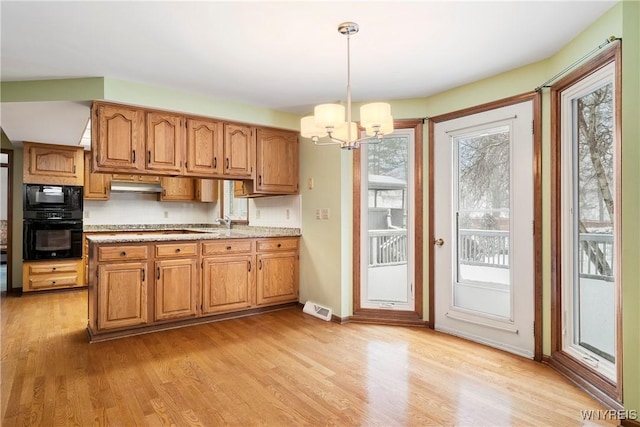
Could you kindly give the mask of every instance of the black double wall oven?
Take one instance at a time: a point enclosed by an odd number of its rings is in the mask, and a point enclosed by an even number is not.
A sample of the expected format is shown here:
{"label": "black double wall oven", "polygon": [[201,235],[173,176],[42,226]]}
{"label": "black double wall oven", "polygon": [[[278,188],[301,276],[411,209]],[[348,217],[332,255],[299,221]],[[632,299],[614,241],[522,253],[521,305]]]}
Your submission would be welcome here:
{"label": "black double wall oven", "polygon": [[82,258],[83,200],[83,187],[79,186],[51,185],[47,184],[24,184],[23,189],[23,261]]}

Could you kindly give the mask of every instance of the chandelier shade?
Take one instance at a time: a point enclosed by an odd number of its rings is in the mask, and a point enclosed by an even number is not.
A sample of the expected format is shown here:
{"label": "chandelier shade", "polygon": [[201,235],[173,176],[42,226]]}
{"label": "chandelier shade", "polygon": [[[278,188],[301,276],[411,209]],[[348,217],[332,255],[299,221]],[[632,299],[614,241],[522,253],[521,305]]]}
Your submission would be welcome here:
{"label": "chandelier shade", "polygon": [[[391,107],[388,103],[376,102],[362,105],[360,109],[360,127],[364,129],[366,137],[358,138],[358,124],[352,121],[351,106],[350,67],[350,36],[360,31],[358,24],[351,22],[346,22],[338,25],[338,31],[347,37],[347,98],[346,107],[340,104],[319,104],[314,109],[314,115],[301,118],[301,136],[311,139],[317,145],[340,145],[341,148],[349,150],[359,148],[360,144],[372,142],[379,142],[384,136],[393,133],[393,118],[391,114]],[[329,141],[321,143],[320,138],[329,137]]]}

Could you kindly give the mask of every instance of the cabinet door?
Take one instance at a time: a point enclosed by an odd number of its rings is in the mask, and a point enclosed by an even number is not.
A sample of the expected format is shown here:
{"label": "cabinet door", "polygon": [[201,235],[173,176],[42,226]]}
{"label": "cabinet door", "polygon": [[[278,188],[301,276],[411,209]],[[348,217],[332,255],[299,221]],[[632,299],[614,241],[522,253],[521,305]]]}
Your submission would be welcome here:
{"label": "cabinet door", "polygon": [[229,124],[225,124],[224,145],[224,174],[229,176],[240,177],[251,177],[253,172],[255,145],[255,134],[253,128],[248,126],[244,126]]}
{"label": "cabinet door", "polygon": [[175,115],[152,112],[146,112],[146,169],[160,173],[175,174],[183,173],[183,147],[184,143],[183,130],[183,117]]}
{"label": "cabinet door", "polygon": [[252,306],[254,268],[251,254],[210,258],[204,258],[202,276],[203,289],[202,314],[209,314],[246,308]]}
{"label": "cabinet door", "polygon": [[147,262],[128,262],[126,263],[111,263],[98,266],[98,297],[99,305],[97,309],[98,313],[98,330],[121,328],[146,324],[148,319],[147,294]]}
{"label": "cabinet door", "polygon": [[291,252],[276,253],[265,253],[257,255],[257,305],[264,305],[297,301],[299,284],[298,267],[299,263],[297,253]]}
{"label": "cabinet door", "polygon": [[184,259],[177,259],[159,260],[155,262],[155,272],[156,276],[155,289],[155,320],[161,320],[179,318],[192,317],[196,316],[197,299],[197,270],[195,258],[186,258]]}
{"label": "cabinet door", "polygon": [[143,151],[144,147],[144,117],[142,111],[136,109],[105,104],[94,104],[92,131],[92,150],[94,157],[94,172],[125,172],[140,170],[144,170],[145,155]]}
{"label": "cabinet door", "polygon": [[91,152],[85,152],[85,175],[83,196],[85,200],[108,200],[110,196],[110,184],[111,176],[110,174],[96,173],[91,173]]}
{"label": "cabinet door", "polygon": [[280,131],[265,129],[258,129],[257,134],[255,191],[261,193],[284,194],[294,194],[298,192],[298,179],[299,147],[297,134],[292,132]]}
{"label": "cabinet door", "polygon": [[186,171],[188,175],[203,176],[223,175],[223,144],[222,125],[218,122],[206,120],[187,119],[186,125],[187,129],[186,152],[187,152],[186,167]]}
{"label": "cabinet door", "polygon": [[218,199],[218,191],[219,181],[211,179],[195,179],[195,200],[202,202],[216,202]]}
{"label": "cabinet door", "polygon": [[24,156],[23,183],[57,184],[62,185],[83,185],[84,177],[84,159],[82,147],[74,147],[45,144],[32,143],[24,142]]}
{"label": "cabinet door", "polygon": [[193,178],[169,177],[162,177],[161,182],[163,189],[160,197],[160,201],[193,201],[195,198],[195,186]]}

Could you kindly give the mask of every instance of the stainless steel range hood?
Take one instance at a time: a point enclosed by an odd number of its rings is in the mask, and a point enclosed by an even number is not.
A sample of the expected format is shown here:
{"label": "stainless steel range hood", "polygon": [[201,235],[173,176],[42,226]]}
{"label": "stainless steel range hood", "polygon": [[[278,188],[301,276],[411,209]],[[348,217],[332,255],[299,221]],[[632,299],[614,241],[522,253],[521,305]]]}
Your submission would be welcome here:
{"label": "stainless steel range hood", "polygon": [[121,182],[111,181],[111,192],[128,192],[151,193],[160,193],[163,191],[162,186],[158,183],[132,182]]}

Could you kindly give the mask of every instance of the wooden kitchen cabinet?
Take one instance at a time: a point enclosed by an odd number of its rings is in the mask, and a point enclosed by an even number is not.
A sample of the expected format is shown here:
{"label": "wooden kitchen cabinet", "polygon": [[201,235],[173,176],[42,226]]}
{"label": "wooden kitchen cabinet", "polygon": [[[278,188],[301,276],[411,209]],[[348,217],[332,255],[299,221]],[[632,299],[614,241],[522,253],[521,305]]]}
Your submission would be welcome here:
{"label": "wooden kitchen cabinet", "polygon": [[195,183],[193,178],[175,177],[161,177],[161,183],[163,190],[159,198],[160,201],[195,201]]}
{"label": "wooden kitchen cabinet", "polygon": [[255,145],[255,127],[225,123],[224,128],[224,175],[228,177],[248,178],[253,177]]}
{"label": "wooden kitchen cabinet", "polygon": [[97,325],[98,330],[115,329],[148,324],[148,308],[147,304],[148,286],[147,280],[149,279],[147,274],[148,264],[145,260],[144,261],[126,262],[110,263],[98,265],[98,275],[97,288],[98,292]]}
{"label": "wooden kitchen cabinet", "polygon": [[37,184],[71,185],[80,186],[84,185],[84,162],[83,147],[77,147],[65,146],[28,142],[24,142],[23,149],[23,182]]}
{"label": "wooden kitchen cabinet", "polygon": [[198,291],[197,266],[197,242],[180,242],[178,243],[156,244],[155,249],[156,254],[155,269],[154,320],[158,321],[163,320],[193,317],[197,316],[197,305],[199,300]]}
{"label": "wooden kitchen cabinet", "polygon": [[224,166],[223,124],[217,121],[201,119],[187,118],[186,123],[186,165],[185,167],[186,175],[195,176],[222,176],[224,172]]}
{"label": "wooden kitchen cabinet", "polygon": [[299,190],[298,180],[299,146],[297,133],[287,131],[258,128],[256,142],[256,159],[255,192],[265,194],[296,194]]}
{"label": "wooden kitchen cabinet", "polygon": [[195,179],[195,200],[201,202],[215,202],[218,200],[219,190],[219,182],[221,181],[210,179]]}
{"label": "wooden kitchen cabinet", "polygon": [[91,152],[84,152],[85,159],[84,166],[84,187],[83,196],[85,200],[108,200],[110,197],[110,188],[111,176],[110,174],[96,173],[91,173]]}
{"label": "wooden kitchen cabinet", "polygon": [[111,174],[111,181],[122,182],[136,182],[155,183],[159,183],[161,179],[160,180],[160,176],[149,175],[127,174]]}
{"label": "wooden kitchen cabinet", "polygon": [[25,261],[23,264],[23,292],[27,292],[67,288],[80,287],[86,282],[84,280],[83,259],[68,259],[66,260],[38,261]]}
{"label": "wooden kitchen cabinet", "polygon": [[184,117],[177,115],[152,111],[147,111],[145,116],[146,132],[145,144],[146,150],[146,160],[145,169],[153,173],[177,175],[182,174],[184,170],[184,149],[185,139],[184,124]]}
{"label": "wooden kitchen cabinet", "polygon": [[93,172],[114,172],[129,173],[145,169],[144,139],[145,135],[143,111],[137,108],[120,105],[98,103],[94,102],[92,109],[92,136]]}
{"label": "wooden kitchen cabinet", "polygon": [[273,239],[260,239],[256,241],[256,260],[257,264],[256,279],[256,305],[266,305],[297,301],[299,292],[299,238],[275,238]]}
{"label": "wooden kitchen cabinet", "polygon": [[[90,241],[88,301],[88,334],[92,342],[139,333],[207,322],[232,316],[240,316],[292,306],[298,301],[299,237],[229,238],[194,240],[177,237],[166,241],[157,229],[150,238],[150,243],[130,242],[130,238],[97,240]],[[143,232],[140,239],[148,240]]]}
{"label": "wooden kitchen cabinet", "polygon": [[253,305],[254,285],[254,261],[252,255],[227,255],[229,256],[207,257],[203,258],[202,281],[203,285],[202,304],[202,314],[211,314],[248,308]]}

